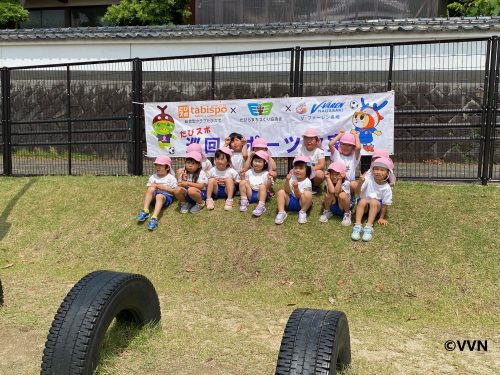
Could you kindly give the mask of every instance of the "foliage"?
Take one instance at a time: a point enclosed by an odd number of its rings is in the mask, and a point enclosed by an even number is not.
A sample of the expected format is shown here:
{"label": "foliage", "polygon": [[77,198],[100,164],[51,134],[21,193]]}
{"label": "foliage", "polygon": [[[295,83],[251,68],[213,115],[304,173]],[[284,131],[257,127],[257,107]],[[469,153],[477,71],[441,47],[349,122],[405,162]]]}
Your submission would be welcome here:
{"label": "foliage", "polygon": [[452,2],[447,6],[449,16],[455,17],[466,16],[500,16],[500,0],[461,0]]}
{"label": "foliage", "polygon": [[15,0],[0,0],[0,28],[13,28],[16,23],[20,23],[28,21],[29,16],[29,12],[20,5],[19,1]]}
{"label": "foliage", "polygon": [[189,0],[150,0],[146,1],[140,0],[122,0],[119,4],[113,5],[108,8],[103,20],[117,26],[144,26],[181,24],[186,22],[191,13],[188,9]]}

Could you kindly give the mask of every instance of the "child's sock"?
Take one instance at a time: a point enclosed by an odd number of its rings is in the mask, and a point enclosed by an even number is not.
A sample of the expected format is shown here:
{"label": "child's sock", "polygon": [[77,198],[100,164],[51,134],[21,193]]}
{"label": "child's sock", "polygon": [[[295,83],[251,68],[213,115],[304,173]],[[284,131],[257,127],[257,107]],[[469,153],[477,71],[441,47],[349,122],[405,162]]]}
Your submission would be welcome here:
{"label": "child's sock", "polygon": [[142,210],[146,213],[149,213],[150,212],[149,209],[144,209]]}
{"label": "child's sock", "polygon": [[258,204],[260,206],[265,206],[265,201],[259,201]]}
{"label": "child's sock", "polygon": [[158,217],[156,216],[151,216],[151,219],[158,219]]}

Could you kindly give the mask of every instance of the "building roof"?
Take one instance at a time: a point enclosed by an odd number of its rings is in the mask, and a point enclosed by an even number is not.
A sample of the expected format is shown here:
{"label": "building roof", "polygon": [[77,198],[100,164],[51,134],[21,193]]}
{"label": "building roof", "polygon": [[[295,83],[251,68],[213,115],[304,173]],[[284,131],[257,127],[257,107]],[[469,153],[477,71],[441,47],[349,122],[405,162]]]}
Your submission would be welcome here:
{"label": "building roof", "polygon": [[0,30],[0,42],[45,40],[49,41],[125,39],[160,39],[227,38],[253,38],[257,37],[262,38],[292,36],[353,34],[360,33],[376,33],[399,32],[412,33],[417,32],[430,33],[453,32],[462,33],[482,31],[500,32],[500,17],[466,17],[462,18],[407,19],[342,21],[304,22],[261,24],[202,25],[152,26],[100,27],[78,28],[19,29]]}

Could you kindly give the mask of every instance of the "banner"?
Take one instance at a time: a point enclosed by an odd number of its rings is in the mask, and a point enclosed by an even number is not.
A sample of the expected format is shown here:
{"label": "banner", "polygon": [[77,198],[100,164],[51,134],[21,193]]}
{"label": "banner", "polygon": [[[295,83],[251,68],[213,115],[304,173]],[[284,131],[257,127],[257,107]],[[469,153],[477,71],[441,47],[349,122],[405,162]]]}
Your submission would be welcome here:
{"label": "banner", "polygon": [[200,143],[205,153],[211,156],[224,142],[224,138],[233,132],[241,133],[247,140],[249,148],[255,138],[262,137],[267,140],[269,149],[274,157],[293,157],[301,143],[302,135],[307,128],[317,128],[320,135],[323,149],[328,153],[328,142],[340,131],[350,132],[354,130],[360,132],[361,151],[362,155],[370,155],[376,148],[386,148],[393,155],[394,131],[394,91],[381,93],[313,97],[290,97],[286,98],[180,102],[144,103],[145,125],[148,157],[154,157],[164,154],[184,157],[187,145],[194,142]]}

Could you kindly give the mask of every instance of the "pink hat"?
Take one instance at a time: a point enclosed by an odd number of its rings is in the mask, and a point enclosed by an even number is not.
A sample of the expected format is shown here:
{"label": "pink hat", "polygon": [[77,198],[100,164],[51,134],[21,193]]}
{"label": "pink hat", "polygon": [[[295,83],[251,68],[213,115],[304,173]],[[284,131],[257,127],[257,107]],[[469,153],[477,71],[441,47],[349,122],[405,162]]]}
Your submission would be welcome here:
{"label": "pink hat", "polygon": [[189,158],[193,159],[200,163],[202,160],[202,156],[200,152],[195,151],[191,151],[186,154],[186,159]]}
{"label": "pink hat", "polygon": [[223,147],[218,148],[218,150],[231,157],[232,155],[232,151],[229,147],[225,146],[221,146]]}
{"label": "pink hat", "polygon": [[293,163],[291,164],[296,164],[294,163],[299,162],[301,161],[306,163],[310,163],[311,161],[309,157],[305,156],[297,156],[293,159]]}
{"label": "pink hat", "polygon": [[318,129],[312,128],[308,128],[303,134],[302,136],[307,137],[318,137],[319,139],[319,134],[317,130]]}
{"label": "pink hat", "polygon": [[171,158],[165,155],[160,155],[155,159],[154,164],[163,165],[168,165],[171,169],[171,162],[172,164]]}
{"label": "pink hat", "polygon": [[254,140],[252,144],[252,149],[256,147],[263,148],[267,148],[267,141],[263,138],[259,137]]}
{"label": "pink hat", "polygon": [[268,152],[267,152],[263,150],[260,150],[256,152],[255,155],[264,160],[267,162],[269,162],[269,156]]}
{"label": "pink hat", "polygon": [[348,144],[356,146],[356,139],[354,135],[350,133],[345,133],[340,139],[340,143]]}
{"label": "pink hat", "polygon": [[328,170],[331,170],[340,173],[345,173],[346,169],[345,163],[338,161],[335,162],[331,163],[328,168]]}
{"label": "pink hat", "polygon": [[384,148],[379,148],[375,150],[374,150],[372,154],[372,158],[379,158],[383,157],[384,158],[390,158],[389,151]]}
{"label": "pink hat", "polygon": [[371,168],[376,167],[382,167],[388,169],[392,174],[393,167],[393,163],[391,159],[382,157],[373,161],[371,165]]}

